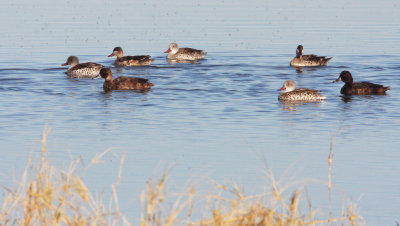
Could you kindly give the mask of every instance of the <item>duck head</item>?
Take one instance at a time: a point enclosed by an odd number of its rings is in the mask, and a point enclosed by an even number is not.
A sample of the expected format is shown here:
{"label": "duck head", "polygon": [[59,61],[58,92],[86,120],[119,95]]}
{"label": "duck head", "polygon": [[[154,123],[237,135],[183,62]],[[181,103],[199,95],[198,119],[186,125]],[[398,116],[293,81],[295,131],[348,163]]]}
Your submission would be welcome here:
{"label": "duck head", "polygon": [[282,88],[278,89],[278,91],[287,92],[288,92],[292,91],[296,89],[296,83],[292,80],[286,80],[283,85]]}
{"label": "duck head", "polygon": [[112,73],[110,69],[108,68],[102,68],[100,71],[100,76],[106,80],[112,80]]}
{"label": "duck head", "polygon": [[108,57],[118,56],[116,57],[119,58],[123,57],[123,51],[121,47],[115,47],[113,50],[113,51]]}
{"label": "duck head", "polygon": [[342,71],[340,74],[339,78],[334,81],[335,82],[339,82],[341,81],[347,84],[351,84],[353,83],[353,79],[351,73],[348,71]]}
{"label": "duck head", "polygon": [[298,45],[296,51],[296,56],[300,57],[301,56],[303,55],[303,46],[302,45]]}
{"label": "duck head", "polygon": [[178,49],[178,44],[174,43],[170,43],[169,48],[166,52],[165,50],[165,53],[170,53],[174,54],[178,52],[179,48]]}
{"label": "duck head", "polygon": [[79,62],[79,61],[77,57],[75,56],[70,56],[69,58],[68,56],[67,62],[61,65],[62,66],[70,65],[72,67],[80,63]]}

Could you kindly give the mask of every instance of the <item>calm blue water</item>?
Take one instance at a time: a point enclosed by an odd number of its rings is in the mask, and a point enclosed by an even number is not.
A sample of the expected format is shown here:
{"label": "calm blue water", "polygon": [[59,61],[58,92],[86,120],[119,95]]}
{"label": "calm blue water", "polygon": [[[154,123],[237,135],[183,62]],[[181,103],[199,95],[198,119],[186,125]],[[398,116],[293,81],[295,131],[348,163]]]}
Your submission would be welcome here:
{"label": "calm blue water", "polygon": [[[178,189],[188,181],[210,180],[230,184],[232,180],[245,187],[249,193],[262,191],[269,184],[265,172],[270,170],[285,184],[300,182],[300,186],[306,185],[314,208],[320,208],[321,216],[328,212],[327,161],[331,136],[333,140],[333,194],[334,216],[340,216],[343,191],[347,200],[355,202],[367,225],[392,225],[399,221],[400,197],[399,187],[400,105],[400,3],[396,1],[272,1],[246,1],[234,3],[223,1],[178,1],[166,3],[162,1],[69,1],[62,4],[52,1],[35,2],[18,0],[0,2],[0,51],[0,144],[2,151],[0,162],[0,184],[11,185],[14,177],[19,178],[31,153],[40,153],[40,138],[46,123],[52,128],[47,144],[50,158],[55,165],[62,166],[81,156],[86,164],[98,153],[109,150],[119,156],[126,152],[127,156],[119,189],[122,210],[136,222],[140,208],[140,194],[149,178],[160,175],[165,165],[175,165],[171,174],[171,186]],[[129,55],[150,54],[156,59],[150,67],[112,69],[115,76],[135,76],[147,78],[157,86],[147,93],[120,91],[104,94],[102,88],[103,80],[80,80],[66,78],[66,68],[59,66],[71,55],[77,55],[81,62],[91,61],[110,66],[114,59],[105,57],[118,45]],[[350,70],[357,81],[370,81],[391,86],[387,96],[355,96],[345,100],[339,93],[342,84],[332,84],[342,70]],[[286,79],[295,80],[298,86],[319,89],[327,96],[326,102],[291,106],[278,102],[278,90]],[[116,180],[119,164],[118,158],[109,153],[104,164],[91,167],[87,173],[86,180],[90,188],[100,191]],[[196,64],[168,64],[163,53],[173,41],[181,45],[208,51],[207,59]],[[298,44],[303,44],[305,52],[334,57],[328,67],[295,69],[288,66]]]}

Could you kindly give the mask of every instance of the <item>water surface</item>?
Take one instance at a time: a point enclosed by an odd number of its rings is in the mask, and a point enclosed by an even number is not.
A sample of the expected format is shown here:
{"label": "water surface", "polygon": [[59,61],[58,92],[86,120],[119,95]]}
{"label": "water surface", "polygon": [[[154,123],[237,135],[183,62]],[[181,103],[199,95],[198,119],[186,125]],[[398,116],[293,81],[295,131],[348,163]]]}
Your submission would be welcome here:
{"label": "water surface", "polygon": [[[39,153],[39,140],[47,122],[52,129],[47,142],[50,159],[57,165],[63,165],[80,156],[88,163],[95,154],[109,149],[117,155],[128,153],[119,192],[122,210],[130,215],[133,222],[137,222],[140,208],[139,196],[147,180],[154,175],[159,175],[165,165],[174,164],[171,183],[178,188],[188,180],[198,181],[204,177],[229,185],[231,178],[251,192],[262,191],[268,180],[264,172],[269,169],[279,178],[290,183],[299,181],[307,186],[314,207],[319,207],[323,213],[328,213],[329,208],[326,182],[328,173],[327,161],[331,136],[334,140],[333,187],[334,215],[340,215],[343,191],[347,200],[354,201],[368,225],[391,225],[400,220],[398,214],[400,207],[399,152],[400,104],[399,5],[398,1],[290,1],[286,2],[256,1],[231,3],[224,1],[133,2],[129,1],[71,1],[61,4],[51,1],[34,2],[22,1],[1,2],[0,87],[0,145],[2,149],[0,184],[10,185],[14,177],[19,177],[31,153]],[[111,67],[115,76],[138,76],[150,79],[156,86],[148,92],[116,91],[104,94],[101,80],[70,79],[65,76],[66,68],[60,66],[71,55],[77,55],[81,62],[93,61]],[[391,86],[387,96],[355,96],[344,99],[339,92],[342,84],[332,84],[342,70],[350,70],[357,81],[370,81]],[[289,105],[277,101],[278,90],[286,79],[295,80],[298,86],[319,89],[328,97],[324,103]],[[183,46],[205,49],[208,53],[207,58],[197,64],[168,64],[163,53],[174,40]],[[116,180],[119,161],[109,154],[104,165],[92,167],[85,178],[90,187],[99,191]],[[127,54],[151,54],[155,59],[151,67],[112,68],[113,59],[107,57],[115,46],[121,46]],[[327,67],[295,69],[288,66],[298,44],[304,44],[305,52],[335,57]]]}

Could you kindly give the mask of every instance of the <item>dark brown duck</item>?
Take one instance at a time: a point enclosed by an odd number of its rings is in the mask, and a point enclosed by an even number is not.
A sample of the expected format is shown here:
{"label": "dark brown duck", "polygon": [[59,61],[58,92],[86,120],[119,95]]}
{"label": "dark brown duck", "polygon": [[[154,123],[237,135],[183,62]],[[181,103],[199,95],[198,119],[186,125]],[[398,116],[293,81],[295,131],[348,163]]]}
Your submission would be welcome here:
{"label": "dark brown duck", "polygon": [[333,82],[338,82],[342,81],[346,84],[342,87],[341,92],[341,94],[348,95],[385,95],[386,91],[390,89],[390,87],[385,87],[382,85],[372,83],[368,82],[359,82],[355,83],[353,82],[353,78],[350,72],[348,71],[342,71],[338,79],[337,79]]}
{"label": "dark brown duck", "polygon": [[102,68],[100,72],[100,76],[105,79],[103,86],[104,91],[119,90],[139,90],[148,89],[155,85],[151,83],[150,83],[148,79],[141,78],[129,77],[122,76],[117,78],[113,80],[113,76],[111,70],[108,68]]}

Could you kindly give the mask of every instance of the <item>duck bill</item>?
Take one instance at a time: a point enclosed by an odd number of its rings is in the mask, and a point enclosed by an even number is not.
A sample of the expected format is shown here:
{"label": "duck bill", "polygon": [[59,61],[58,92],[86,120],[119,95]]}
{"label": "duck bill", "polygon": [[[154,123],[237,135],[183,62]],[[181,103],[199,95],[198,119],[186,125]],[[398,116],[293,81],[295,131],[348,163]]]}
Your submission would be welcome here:
{"label": "duck bill", "polygon": [[99,74],[95,76],[91,79],[94,79],[101,78],[101,75]]}
{"label": "duck bill", "polygon": [[278,89],[278,91],[286,90],[287,89],[283,86],[282,88]]}
{"label": "duck bill", "polygon": [[168,50],[163,53],[170,53],[171,51],[171,49],[168,49]]}
{"label": "duck bill", "polygon": [[112,54],[108,55],[108,57],[112,57],[115,56],[113,52]]}
{"label": "duck bill", "polygon": [[63,63],[65,64],[61,64],[61,66],[67,66],[69,64],[67,63]]}
{"label": "duck bill", "polygon": [[340,76],[339,78],[333,81],[332,83],[338,82],[342,81]]}

